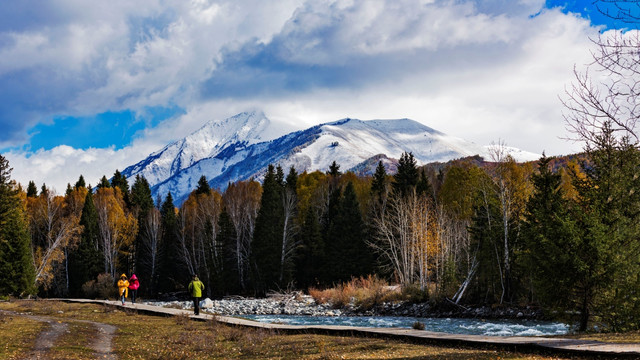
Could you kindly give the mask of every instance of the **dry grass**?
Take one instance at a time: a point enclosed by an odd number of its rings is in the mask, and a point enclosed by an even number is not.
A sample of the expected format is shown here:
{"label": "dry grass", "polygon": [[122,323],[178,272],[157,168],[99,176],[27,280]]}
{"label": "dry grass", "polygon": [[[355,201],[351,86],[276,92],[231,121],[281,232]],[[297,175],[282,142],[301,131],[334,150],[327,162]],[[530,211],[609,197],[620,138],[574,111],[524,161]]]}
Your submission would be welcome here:
{"label": "dry grass", "polygon": [[[87,342],[91,336],[91,330],[73,326],[73,320],[81,319],[111,324],[117,327],[114,349],[119,359],[309,359],[448,359],[459,360],[482,359],[552,359],[547,357],[499,351],[420,345],[380,339],[307,334],[287,335],[264,331],[230,326],[216,321],[196,322],[181,317],[175,318],[147,316],[89,304],[72,304],[43,301],[17,301],[8,303],[0,303],[0,308],[60,318],[60,321],[70,322],[71,333],[79,336],[78,343]],[[20,344],[18,351],[23,353],[29,350],[29,345],[39,330],[40,325],[20,318],[5,321],[0,328],[0,344]],[[66,334],[61,344],[56,344],[54,351],[55,357],[68,355],[67,358],[80,358],[85,354],[81,343],[78,348],[66,347]],[[0,348],[0,358],[11,358],[16,352],[15,345],[8,351]],[[29,329],[29,335],[19,335],[22,329]]]}
{"label": "dry grass", "polygon": [[376,305],[386,302],[395,301],[403,299],[403,294],[398,288],[390,286],[385,280],[381,279],[374,275],[370,275],[366,277],[355,278],[350,281],[329,289],[321,290],[314,288],[309,288],[309,293],[314,299],[318,303],[322,304],[329,303],[335,308],[340,308],[351,304],[364,310],[369,309]]}
{"label": "dry grass", "polygon": [[[15,359],[22,358],[25,352],[33,348],[37,334],[46,326],[40,322],[17,316],[7,315],[0,313],[0,359]],[[2,308],[2,303],[0,303],[0,308]]]}

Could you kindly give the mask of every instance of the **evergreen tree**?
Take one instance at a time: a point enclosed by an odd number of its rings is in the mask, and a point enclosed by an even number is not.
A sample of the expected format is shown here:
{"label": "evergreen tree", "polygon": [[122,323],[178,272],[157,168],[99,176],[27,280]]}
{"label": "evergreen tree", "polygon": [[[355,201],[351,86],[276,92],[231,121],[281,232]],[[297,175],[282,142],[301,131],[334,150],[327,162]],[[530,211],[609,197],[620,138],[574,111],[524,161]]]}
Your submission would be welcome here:
{"label": "evergreen tree", "polygon": [[340,166],[335,162],[337,161],[333,161],[329,168],[329,171],[327,171],[327,174],[334,178],[340,177],[341,173],[339,170]]}
{"label": "evergreen tree", "polygon": [[198,181],[198,185],[195,191],[196,195],[205,194],[206,194],[210,193],[211,189],[209,184],[205,175],[202,175]]}
{"label": "evergreen tree", "polygon": [[373,196],[381,202],[386,192],[387,175],[386,170],[381,160],[379,162],[374,173],[371,188],[371,192]]}
{"label": "evergreen tree", "polygon": [[595,138],[596,149],[588,149],[590,163],[583,163],[582,169],[586,177],[574,174],[573,181],[578,191],[577,204],[573,211],[577,224],[579,244],[573,255],[577,270],[575,283],[574,300],[581,315],[579,328],[586,331],[591,321],[591,313],[598,313],[601,319],[614,331],[619,331],[640,328],[640,306],[634,298],[640,285],[640,280],[637,275],[640,271],[640,230],[638,226],[640,214],[640,202],[638,169],[640,168],[640,154],[636,146],[630,143],[628,138],[617,139],[612,128],[606,126]]}
{"label": "evergreen tree", "polygon": [[281,166],[277,164],[276,169],[276,173],[275,175],[276,183],[281,186],[284,186],[285,182],[284,184],[285,179],[284,172]]}
{"label": "evergreen tree", "polygon": [[394,181],[393,185],[394,191],[404,197],[408,195],[415,187],[418,182],[419,177],[415,158],[411,152],[408,153],[404,152],[399,161],[397,172],[394,176]]}
{"label": "evergreen tree", "polygon": [[111,181],[111,187],[115,188],[119,188],[121,190],[122,196],[127,206],[130,206],[129,191],[129,186],[127,178],[123,175],[117,170],[116,170],[113,177]]}
{"label": "evergreen tree", "polygon": [[29,181],[27,189],[27,197],[34,198],[38,196],[38,191],[34,181]]}
{"label": "evergreen tree", "polygon": [[235,258],[236,242],[237,234],[230,216],[225,208],[223,208],[218,221],[218,226],[219,232],[217,236],[218,241],[222,243],[223,251],[223,271],[222,278],[224,279],[223,284],[223,288],[219,291],[224,294],[238,294],[242,292],[242,288],[240,282],[240,273]]}
{"label": "evergreen tree", "polygon": [[100,189],[101,188],[107,188],[111,187],[111,185],[107,178],[103,174],[103,176],[100,181],[100,182],[97,187]]}
{"label": "evergreen tree", "polygon": [[83,175],[80,175],[78,180],[75,184],[74,188],[77,189],[82,187],[86,187],[85,179],[84,179]]}
{"label": "evergreen tree", "polygon": [[295,192],[296,190],[297,184],[298,174],[294,166],[290,166],[289,172],[286,178],[286,187],[291,190]]}
{"label": "evergreen tree", "polygon": [[100,273],[103,272],[103,255],[99,246],[98,233],[98,216],[93,199],[92,193],[89,190],[86,195],[79,224],[83,227],[82,235],[77,248],[69,252],[69,272],[70,294],[73,296],[81,296],[82,285],[91,280],[95,280]]}
{"label": "evergreen tree", "polygon": [[159,279],[153,279],[154,284],[158,284],[154,288],[161,292],[169,292],[185,286],[184,284],[191,274],[185,274],[177,262],[176,255],[180,250],[178,246],[177,233],[178,225],[177,221],[176,210],[171,193],[169,192],[160,209],[162,220],[162,241],[161,245],[162,249],[159,270]]}
{"label": "evergreen tree", "polygon": [[68,183],[66,188],[65,195],[66,196],[68,197],[73,192],[73,188],[72,188],[70,183]]}
{"label": "evergreen tree", "polygon": [[19,295],[35,293],[35,272],[31,250],[29,233],[20,201],[14,182],[10,180],[10,174],[12,170],[7,159],[0,155],[0,275],[0,295]]}
{"label": "evergreen tree", "polygon": [[532,175],[532,181],[534,188],[533,196],[528,200],[523,227],[523,235],[525,246],[523,257],[534,287],[533,291],[534,301],[541,302],[545,307],[563,313],[574,308],[572,296],[575,290],[577,265],[575,255],[575,250],[579,244],[579,240],[575,222],[571,216],[569,202],[565,199],[561,186],[562,179],[560,174],[552,172],[549,165],[553,158],[543,156],[539,161],[539,173]]}
{"label": "evergreen tree", "polygon": [[[142,244],[144,240],[145,233],[144,229],[149,213],[154,206],[151,190],[148,182],[144,176],[136,175],[135,181],[131,188],[130,200],[132,211],[137,215],[139,231],[134,242],[134,248],[133,252],[135,260],[134,264],[132,268],[141,282],[150,285],[154,283],[151,277],[151,271],[150,266],[140,266],[148,259],[152,259],[151,254],[145,253],[145,248]],[[147,296],[153,287],[149,286],[145,286],[139,291]]]}
{"label": "evergreen tree", "polygon": [[299,288],[305,289],[311,286],[319,286],[321,280],[326,278],[327,265],[325,253],[325,248],[318,214],[311,205],[309,206],[305,214],[303,225],[300,232],[299,237],[301,243],[297,253],[296,268],[296,282]]}
{"label": "evergreen tree", "polygon": [[328,265],[332,272],[331,280],[338,283],[350,280],[353,277],[357,277],[372,273],[372,259],[371,252],[365,242],[365,227],[353,183],[349,181],[345,188],[343,197],[338,208],[338,214],[330,230],[330,236],[331,242],[327,242]]}
{"label": "evergreen tree", "polygon": [[267,172],[264,179],[260,210],[256,219],[254,236],[252,246],[252,254],[254,267],[254,284],[256,292],[260,295],[264,295],[266,290],[278,288],[278,282],[280,267],[280,252],[282,243],[283,229],[283,219],[282,186],[279,182],[273,165],[269,165]]}
{"label": "evergreen tree", "polygon": [[428,197],[432,199],[434,198],[434,194],[433,189],[430,182],[429,181],[426,176],[425,171],[420,171],[420,176],[418,181],[416,185],[416,193],[420,196],[424,196]]}

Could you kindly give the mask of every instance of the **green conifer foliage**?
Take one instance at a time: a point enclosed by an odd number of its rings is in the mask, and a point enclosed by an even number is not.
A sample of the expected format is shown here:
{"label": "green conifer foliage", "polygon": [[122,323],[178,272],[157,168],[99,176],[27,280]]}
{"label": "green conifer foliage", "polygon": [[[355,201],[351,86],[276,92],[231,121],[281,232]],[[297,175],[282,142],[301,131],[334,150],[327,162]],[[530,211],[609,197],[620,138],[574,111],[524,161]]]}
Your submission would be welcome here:
{"label": "green conifer foliage", "polygon": [[0,155],[0,275],[0,296],[35,294],[35,272],[31,253],[30,238],[25,218],[15,185],[10,179],[11,168],[7,159]]}
{"label": "green conifer foliage", "polygon": [[398,193],[402,196],[407,196],[410,192],[414,190],[419,178],[417,167],[417,163],[412,153],[408,153],[404,152],[399,161],[397,173],[394,176],[394,181],[393,185],[394,191]]}
{"label": "green conifer foliage", "polygon": [[352,182],[348,182],[338,208],[338,214],[335,218],[329,232],[330,232],[329,242],[327,242],[328,266],[331,270],[331,281],[337,283],[348,281],[353,277],[357,277],[372,273],[372,261],[371,252],[365,241],[365,227],[354,187]]}
{"label": "green conifer foliage", "polygon": [[126,205],[130,207],[129,190],[129,186],[127,178],[123,175],[117,170],[116,170],[113,177],[111,181],[111,187],[120,188],[122,195]]}
{"label": "green conifer foliage", "polygon": [[84,179],[83,175],[80,175],[78,180],[75,184],[74,188],[77,189],[82,187],[86,187],[85,179]]}
{"label": "green conifer foliage", "polygon": [[254,276],[254,284],[256,292],[261,295],[270,289],[276,289],[280,284],[278,283],[280,268],[280,251],[282,243],[283,227],[283,219],[282,186],[279,182],[273,165],[269,165],[267,172],[264,179],[260,210],[256,219],[252,250],[253,263],[255,267]]}
{"label": "green conifer foliage", "polygon": [[202,175],[198,181],[198,185],[195,191],[196,195],[204,194],[208,194],[211,190],[211,188],[209,184],[205,175]]}
{"label": "green conifer foliage", "polygon": [[82,235],[78,247],[69,252],[69,291],[72,296],[83,296],[82,291],[82,285],[91,280],[96,280],[98,275],[104,270],[103,261],[104,257],[99,247],[98,232],[98,216],[93,199],[93,194],[89,190],[85,198],[80,220],[80,224],[83,228]]}
{"label": "green conifer foliage", "polygon": [[319,217],[316,210],[310,205],[305,213],[303,226],[301,228],[299,236],[301,245],[298,249],[296,264],[296,283],[300,288],[305,289],[311,286],[319,286],[322,280],[326,278],[328,264],[326,259],[324,241],[322,235]]}
{"label": "green conifer foliage", "polygon": [[177,222],[176,210],[171,192],[169,192],[160,209],[162,220],[162,233],[161,254],[159,270],[159,278],[157,286],[158,291],[163,292],[175,291],[177,287],[182,286],[189,279],[191,274],[186,273],[179,264],[179,260],[176,255],[180,253],[177,238],[177,231],[178,227]]}
{"label": "green conifer foliage", "polygon": [[534,188],[534,192],[527,205],[523,227],[523,236],[525,244],[523,258],[534,285],[533,294],[534,300],[540,302],[550,309],[564,311],[574,308],[573,299],[576,282],[576,274],[575,249],[578,245],[579,240],[575,221],[571,218],[569,202],[565,199],[561,186],[562,180],[560,174],[552,172],[549,164],[552,158],[543,157],[539,161],[539,173],[531,175]]}
{"label": "green conifer foliage", "polygon": [[[144,241],[143,237],[147,235],[145,229],[148,219],[149,213],[154,206],[151,190],[148,182],[144,176],[136,175],[135,181],[131,188],[130,200],[131,204],[131,210],[137,215],[139,231],[134,242],[134,254],[135,262],[132,269],[136,274],[140,282],[148,285],[143,287],[139,291],[141,294],[150,295],[149,291],[152,291],[151,266],[153,265],[148,262],[153,258],[151,254],[145,253],[149,248],[141,245]],[[148,266],[142,266],[143,263]]]}
{"label": "green conifer foliage", "polygon": [[111,183],[108,180],[104,174],[100,181],[97,187],[100,188],[107,188],[111,187]]}
{"label": "green conifer foliage", "polygon": [[38,196],[38,191],[34,181],[29,181],[27,189],[27,197],[29,197],[34,198]]}

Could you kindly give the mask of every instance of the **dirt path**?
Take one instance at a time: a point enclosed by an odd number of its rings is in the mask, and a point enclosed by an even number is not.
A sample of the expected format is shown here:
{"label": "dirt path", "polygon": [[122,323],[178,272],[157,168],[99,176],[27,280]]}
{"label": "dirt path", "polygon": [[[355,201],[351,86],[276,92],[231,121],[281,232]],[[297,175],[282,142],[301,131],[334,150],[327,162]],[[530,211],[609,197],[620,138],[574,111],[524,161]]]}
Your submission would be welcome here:
{"label": "dirt path", "polygon": [[96,336],[89,345],[94,351],[94,356],[100,359],[117,360],[117,355],[113,353],[112,344],[113,338],[117,329],[115,326],[107,324],[83,320],[73,320],[66,322],[56,318],[17,313],[16,312],[0,310],[3,313],[14,316],[20,316],[41,322],[45,322],[49,325],[43,331],[39,333],[32,351],[26,354],[25,358],[30,360],[47,359],[47,352],[54,346],[57,339],[67,331],[69,322],[79,322],[92,324],[96,329]]}

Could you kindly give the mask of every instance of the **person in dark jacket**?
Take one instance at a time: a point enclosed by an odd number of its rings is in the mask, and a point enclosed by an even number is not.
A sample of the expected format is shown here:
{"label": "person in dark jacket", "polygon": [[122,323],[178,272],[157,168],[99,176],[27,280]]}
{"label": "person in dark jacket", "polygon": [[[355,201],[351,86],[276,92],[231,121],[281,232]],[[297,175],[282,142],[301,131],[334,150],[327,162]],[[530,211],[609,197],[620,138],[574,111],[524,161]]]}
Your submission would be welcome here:
{"label": "person in dark jacket", "polygon": [[190,292],[193,299],[194,307],[194,314],[199,316],[199,303],[202,296],[202,292],[204,289],[204,284],[199,280],[197,275],[193,273],[192,277],[192,281],[189,283],[188,288]]}

